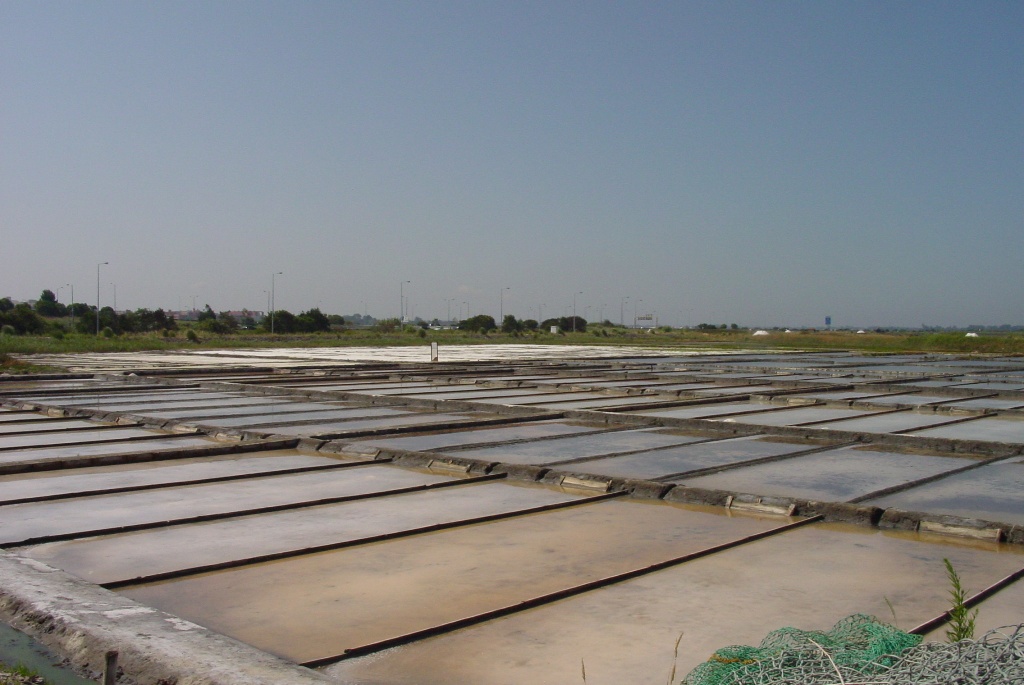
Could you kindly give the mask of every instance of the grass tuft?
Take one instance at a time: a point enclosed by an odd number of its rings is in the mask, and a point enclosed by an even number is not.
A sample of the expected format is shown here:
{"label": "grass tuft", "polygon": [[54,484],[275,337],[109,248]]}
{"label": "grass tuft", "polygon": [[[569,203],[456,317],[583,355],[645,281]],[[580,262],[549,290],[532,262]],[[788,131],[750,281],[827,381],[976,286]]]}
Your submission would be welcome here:
{"label": "grass tuft", "polygon": [[948,558],[944,558],[943,561],[946,568],[947,578],[950,584],[950,589],[949,593],[952,601],[952,606],[949,612],[950,616],[949,627],[946,634],[950,643],[968,639],[973,639],[975,631],[975,622],[978,612],[976,608],[972,613],[965,604],[968,593],[962,584],[960,578]]}

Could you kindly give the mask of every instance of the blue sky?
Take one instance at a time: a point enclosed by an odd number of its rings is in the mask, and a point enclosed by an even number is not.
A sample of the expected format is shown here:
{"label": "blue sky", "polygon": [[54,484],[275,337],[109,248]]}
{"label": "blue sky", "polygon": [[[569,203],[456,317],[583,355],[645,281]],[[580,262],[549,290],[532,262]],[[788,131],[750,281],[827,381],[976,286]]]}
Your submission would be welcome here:
{"label": "blue sky", "polygon": [[77,300],[95,303],[99,261],[101,302],[122,308],[211,306],[215,309],[265,309],[273,272],[278,308],[396,316],[402,281],[410,314],[426,318],[479,312],[535,318],[571,314],[574,292],[578,314],[593,320],[653,312],[661,324],[733,323],[755,326],[821,326],[827,314],[841,327],[1024,323],[1021,277],[1024,240],[1024,4],[1013,2],[37,2],[0,2],[0,294],[24,300],[71,282]]}

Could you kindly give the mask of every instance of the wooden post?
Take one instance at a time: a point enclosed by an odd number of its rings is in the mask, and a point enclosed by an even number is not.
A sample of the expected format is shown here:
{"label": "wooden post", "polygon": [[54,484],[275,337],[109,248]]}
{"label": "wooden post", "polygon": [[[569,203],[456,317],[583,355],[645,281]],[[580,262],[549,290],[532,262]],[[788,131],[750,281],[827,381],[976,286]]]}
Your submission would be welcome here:
{"label": "wooden post", "polygon": [[117,668],[118,652],[114,650],[105,652],[105,667],[103,679],[103,685],[115,685]]}

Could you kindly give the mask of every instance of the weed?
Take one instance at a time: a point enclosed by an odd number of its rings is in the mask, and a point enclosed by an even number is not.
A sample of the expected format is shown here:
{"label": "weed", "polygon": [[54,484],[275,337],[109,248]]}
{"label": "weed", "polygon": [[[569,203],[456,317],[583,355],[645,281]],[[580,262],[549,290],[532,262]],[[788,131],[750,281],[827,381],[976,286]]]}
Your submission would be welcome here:
{"label": "weed", "polygon": [[973,639],[975,630],[975,620],[978,613],[977,609],[971,612],[965,604],[968,595],[967,591],[963,586],[959,577],[948,558],[943,558],[946,569],[947,577],[951,587],[949,592],[953,604],[949,612],[949,628],[946,634],[949,641],[954,642],[967,639]]}
{"label": "weed", "polygon": [[681,632],[675,643],[674,650],[674,655],[672,667],[667,681],[667,685],[672,685],[675,679],[677,669],[679,650],[679,646],[685,632]]}
{"label": "weed", "polygon": [[891,601],[887,597],[883,596],[883,598],[891,613],[893,618],[893,626],[898,627],[898,622],[897,617],[894,606]]}
{"label": "weed", "polygon": [[8,666],[0,662],[0,682],[22,683],[34,685],[48,685],[48,681],[41,676],[34,670],[20,663],[14,666]]}

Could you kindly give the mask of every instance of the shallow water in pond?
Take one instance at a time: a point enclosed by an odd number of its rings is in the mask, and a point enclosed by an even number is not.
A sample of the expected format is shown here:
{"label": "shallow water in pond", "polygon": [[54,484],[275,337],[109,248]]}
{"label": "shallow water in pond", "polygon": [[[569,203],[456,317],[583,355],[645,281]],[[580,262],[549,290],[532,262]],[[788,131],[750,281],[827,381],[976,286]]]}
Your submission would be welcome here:
{"label": "shallow water in pond", "polygon": [[1024,442],[1024,418],[1014,417],[984,417],[968,422],[952,425],[914,431],[911,435],[927,437],[1019,443]]}
{"label": "shallow water in pond", "polygon": [[659,478],[674,474],[732,464],[749,460],[803,451],[818,446],[813,444],[754,437],[744,437],[688,445],[618,457],[610,457],[577,462],[567,467],[576,472],[616,477],[645,478]]}
{"label": "shallow water in pond", "polygon": [[0,621],[0,661],[12,667],[22,665],[44,678],[51,685],[95,685],[95,681],[85,679],[80,677],[71,670],[60,665],[62,660],[47,648],[24,633],[18,631]]}
{"label": "shallow water in pond", "polygon": [[45,431],[57,431],[82,428],[89,429],[95,429],[102,425],[95,422],[82,419],[65,419],[55,418],[48,421],[36,421],[29,423],[0,423],[0,436],[18,433],[31,433]]}
{"label": "shallow water in pond", "polygon": [[290,469],[343,463],[337,459],[326,456],[301,454],[293,450],[281,450],[147,462],[0,476],[0,503],[16,499],[85,493],[117,488],[143,487],[148,485],[181,483],[195,480],[257,474]]}
{"label": "shallow water in pond", "polygon": [[39,545],[23,553],[97,583],[126,579],[323,545],[354,541],[478,517],[518,511],[535,507],[582,499],[582,495],[553,488],[523,486],[501,481],[493,481],[382,497],[218,521]]}
{"label": "shallow water in pond", "polygon": [[489,447],[483,447],[451,451],[456,456],[491,461],[524,464],[544,464],[582,457],[679,445],[705,439],[704,436],[656,431],[649,429],[638,429],[569,437]]}
{"label": "shallow water in pond", "polygon": [[354,496],[451,480],[451,477],[384,466],[370,465],[330,471],[271,476],[256,476],[242,480],[68,499],[58,501],[4,505],[0,522],[0,541],[9,543],[42,536],[76,533],[248,510],[257,507],[289,505],[335,497]]}
{"label": "shallow water in pond", "polygon": [[0,436],[0,451],[20,447],[31,447],[53,445],[64,445],[83,442],[125,440],[134,438],[149,437],[170,434],[164,432],[139,428],[111,427],[92,430],[68,431],[56,433],[33,434]]}
{"label": "shallow water in pond", "polygon": [[778,525],[778,521],[733,518],[661,502],[608,501],[297,558],[122,590],[128,597],[171,612],[280,655],[300,661],[337,654],[352,647],[500,607],[597,578],[632,569]]}
{"label": "shallow water in pond", "polygon": [[510,440],[528,440],[553,436],[577,434],[598,431],[599,427],[561,421],[533,421],[525,423],[496,427],[489,427],[432,433],[402,437],[357,439],[352,444],[370,447],[412,450],[432,450],[459,445],[498,442]]}
{"label": "shallow water in pond", "polygon": [[923,511],[1005,523],[1024,525],[1024,458],[1016,457],[1007,460],[991,464],[898,493],[870,501],[874,505],[912,511]]}
{"label": "shallow water in pond", "polygon": [[817,424],[813,428],[875,433],[889,433],[925,427],[961,420],[965,417],[941,413],[918,413],[911,411],[898,412],[842,421]]}
{"label": "shallow water in pond", "polygon": [[803,456],[781,461],[754,465],[699,477],[677,479],[688,486],[762,495],[779,496],[825,501],[845,501],[883,489],[951,470],[975,464],[976,460],[959,457],[901,453],[863,447],[850,447]]}
{"label": "shallow water in pond", "polygon": [[193,447],[205,447],[225,444],[211,438],[187,435],[167,435],[167,437],[143,440],[130,440],[118,442],[33,448],[0,452],[0,464],[6,464],[26,461],[60,459],[100,455],[133,453],[138,452],[149,452],[170,449],[183,449]]}
{"label": "shallow water in pond", "polygon": [[[900,628],[913,627],[948,608],[947,585],[942,558],[950,558],[968,587],[981,588],[1024,565],[1022,550],[1002,545],[1000,554],[954,540],[834,524],[815,524],[538,608],[360,658],[344,661],[323,670],[345,682],[486,685],[556,685],[580,682],[581,660],[585,666],[588,682],[664,685],[675,663],[676,682],[720,647],[736,644],[757,645],[769,631],[786,626],[808,629],[827,629],[844,616],[861,612],[889,618],[888,599],[896,609]],[[677,638],[680,642],[677,657],[673,653]]]}

